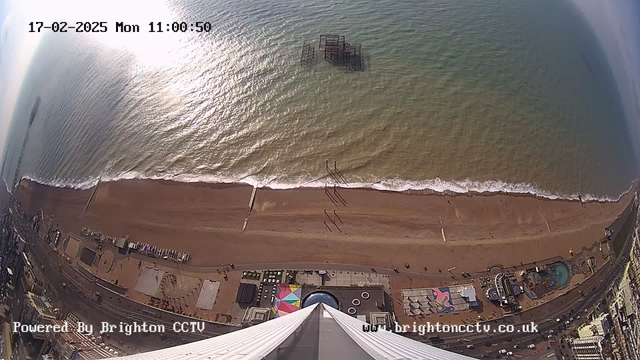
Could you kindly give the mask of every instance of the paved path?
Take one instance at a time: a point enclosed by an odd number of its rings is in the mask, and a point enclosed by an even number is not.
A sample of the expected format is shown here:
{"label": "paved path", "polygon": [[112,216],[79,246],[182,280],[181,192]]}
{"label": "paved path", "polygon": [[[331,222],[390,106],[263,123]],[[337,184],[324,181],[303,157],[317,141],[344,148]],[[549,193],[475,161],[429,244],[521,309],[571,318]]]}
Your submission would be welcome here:
{"label": "paved path", "polygon": [[[60,294],[66,294],[68,300],[76,306],[122,321],[136,320],[165,325],[170,328],[173,321],[189,321],[194,319],[171,313],[136,302],[99,285],[84,276],[55,254],[49,245],[27,226],[23,219],[14,222],[32,247],[38,263],[47,266],[46,275]],[[534,321],[538,324],[540,332],[544,332],[559,326],[555,319],[567,314],[574,314],[594,306],[602,297],[605,291],[620,274],[620,270],[628,259],[627,254],[631,241],[627,241],[622,256],[612,259],[595,274],[567,293],[542,305],[513,316],[504,317],[486,322],[493,324],[512,324],[517,326]],[[211,273],[221,271],[234,271],[276,269],[311,270],[329,270],[363,272],[372,272],[393,276],[403,276],[433,280],[451,280],[452,275],[443,270],[443,275],[429,275],[415,271],[411,268],[403,269],[374,268],[347,264],[291,262],[240,264],[222,264],[217,267],[198,267],[132,253],[131,257],[194,273]],[[481,343],[485,342],[498,343],[515,339],[517,343],[533,342],[541,335],[522,334],[473,334],[453,334],[442,337],[444,347],[462,352],[467,343],[462,338]],[[197,338],[213,336],[235,330],[234,327],[208,323],[204,335]],[[94,291],[100,291],[105,294],[102,304],[98,305],[89,298]],[[624,222],[619,219],[611,227],[615,236]],[[488,271],[479,273],[471,274],[472,278],[487,276],[492,272]],[[559,261],[559,257],[535,263],[539,265]],[[515,270],[532,267],[526,264],[509,268]],[[67,290],[63,289],[62,282],[68,282]],[[193,337],[187,339],[180,337],[181,341],[193,341]],[[631,208],[626,209],[623,215],[629,215]],[[463,280],[459,274],[454,280]],[[57,273],[55,267],[61,269]],[[581,291],[587,295],[582,297]]]}
{"label": "paved path", "polygon": [[[199,340],[237,330],[238,326],[219,324],[169,312],[137,302],[119,294],[99,284],[67,263],[18,216],[14,216],[14,223],[20,234],[28,243],[29,249],[36,266],[44,266],[45,282],[53,288],[62,302],[70,309],[77,309],[90,316],[94,323],[105,321],[115,324],[122,322],[130,323],[134,321],[141,323],[157,324],[164,325],[167,331],[166,336],[175,340],[177,344]],[[173,332],[172,327],[175,321],[182,322],[201,321],[205,323],[205,330],[202,334],[196,333],[177,334]],[[102,293],[102,301],[98,304],[90,298],[96,291]],[[66,287],[62,285],[66,282]]]}
{"label": "paved path", "polygon": [[[523,312],[515,316],[502,318],[482,323],[492,323],[494,329],[500,324],[513,324],[517,329],[523,325],[532,322],[538,324],[539,334],[514,333],[508,334],[475,334],[471,336],[463,334],[453,334],[445,339],[445,348],[475,356],[486,353],[488,349],[483,347],[484,343],[496,344],[495,348],[489,351],[494,352],[502,348],[515,352],[513,345],[520,344],[520,350],[530,343],[537,343],[548,340],[549,330],[553,330],[557,334],[567,319],[580,315],[584,316],[584,310],[591,310],[604,299],[608,291],[620,278],[629,259],[629,255],[633,239],[632,235],[626,242],[623,249],[617,258],[611,257],[603,267],[576,287],[568,291],[564,294],[544,304]],[[470,351],[466,349],[467,343],[463,339],[471,340],[477,349]],[[618,223],[613,228],[615,237],[622,227],[623,221]],[[555,321],[559,318],[560,322]]]}
{"label": "paved path", "polygon": [[[298,270],[322,270],[349,271],[369,273],[375,273],[393,276],[403,276],[411,278],[432,280],[449,281],[453,279],[458,281],[468,279],[484,277],[492,275],[491,271],[472,273],[468,277],[463,277],[461,273],[447,272],[447,269],[442,269],[441,275],[433,275],[415,271],[413,268],[398,268],[397,271],[393,269],[380,267],[368,267],[359,265],[335,263],[291,262],[258,263],[238,264],[224,264],[214,267],[203,267],[177,263],[170,260],[166,260],[147,256],[135,252],[129,254],[130,257],[147,262],[153,262],[159,265],[184,271],[196,273],[208,273],[256,270],[271,270],[275,269]],[[504,268],[511,271],[524,270],[536,265],[544,265],[553,263],[562,260],[562,257],[556,257],[543,260],[534,263],[525,264]],[[492,267],[492,271],[502,268],[498,263]]]}

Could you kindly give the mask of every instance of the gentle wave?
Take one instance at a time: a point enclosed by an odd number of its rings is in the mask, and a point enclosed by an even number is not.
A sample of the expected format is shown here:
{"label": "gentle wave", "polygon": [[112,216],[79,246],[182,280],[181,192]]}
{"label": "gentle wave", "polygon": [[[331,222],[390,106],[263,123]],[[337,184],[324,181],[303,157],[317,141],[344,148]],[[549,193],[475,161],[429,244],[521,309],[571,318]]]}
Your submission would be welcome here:
{"label": "gentle wave", "polygon": [[[426,191],[435,193],[474,194],[496,194],[500,193],[520,195],[531,195],[553,200],[579,200],[581,196],[582,201],[617,202],[632,189],[633,184],[624,192],[616,198],[598,196],[591,194],[566,194],[556,193],[542,189],[533,184],[525,183],[508,183],[500,180],[490,181],[475,181],[467,179],[458,181],[446,181],[436,178],[431,180],[417,181],[411,181],[399,179],[386,179],[373,183],[355,182],[338,184],[337,186],[343,188],[366,188],[384,191],[394,191],[398,192],[411,191]],[[333,185],[321,180],[303,181],[295,183],[280,182],[276,180],[263,181],[251,176],[240,178],[227,178],[216,176],[182,174],[176,175],[163,175],[149,176],[134,171],[130,171],[114,176],[103,176],[99,178],[89,178],[78,180],[46,180],[26,175],[22,178],[44,185],[53,187],[85,190],[93,187],[99,182],[112,182],[122,180],[167,180],[186,183],[243,183],[260,188],[264,187],[274,189],[317,188]]]}

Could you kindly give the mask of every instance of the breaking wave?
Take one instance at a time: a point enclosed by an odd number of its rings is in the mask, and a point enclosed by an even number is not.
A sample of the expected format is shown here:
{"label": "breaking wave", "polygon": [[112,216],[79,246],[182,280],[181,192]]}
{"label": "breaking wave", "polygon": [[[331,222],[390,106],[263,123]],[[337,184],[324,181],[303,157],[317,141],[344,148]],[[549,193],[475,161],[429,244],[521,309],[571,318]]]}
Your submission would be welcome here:
{"label": "breaking wave", "polygon": [[608,202],[616,202],[632,189],[632,185],[623,193],[616,198],[605,196],[598,196],[591,194],[581,194],[577,193],[569,194],[558,193],[542,189],[533,184],[527,183],[508,183],[500,180],[486,181],[475,181],[468,179],[456,181],[446,181],[438,178],[420,181],[412,181],[400,179],[385,179],[375,182],[346,182],[342,183],[330,182],[325,178],[315,180],[294,182],[282,182],[275,179],[259,179],[254,176],[247,176],[242,178],[184,174],[148,176],[134,171],[130,171],[114,176],[91,177],[79,180],[63,179],[46,180],[26,175],[23,178],[46,186],[86,190],[95,186],[99,182],[111,182],[123,180],[164,180],[188,183],[242,183],[257,187],[265,187],[273,189],[316,188],[335,185],[342,188],[365,188],[386,191],[404,192],[409,191],[418,191],[430,193],[451,194],[510,194],[535,196],[555,200],[574,200]]}

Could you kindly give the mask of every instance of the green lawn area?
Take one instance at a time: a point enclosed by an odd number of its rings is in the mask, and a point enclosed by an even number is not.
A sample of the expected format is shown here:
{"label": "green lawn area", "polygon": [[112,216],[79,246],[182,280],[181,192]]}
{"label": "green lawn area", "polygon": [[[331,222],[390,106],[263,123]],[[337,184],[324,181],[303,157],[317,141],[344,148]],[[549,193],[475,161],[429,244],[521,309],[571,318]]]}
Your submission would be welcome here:
{"label": "green lawn area", "polygon": [[613,246],[614,252],[616,257],[618,257],[624,247],[626,239],[627,239],[633,230],[636,218],[637,209],[636,207],[629,215],[627,219],[623,225],[620,231],[616,237],[613,241]]}

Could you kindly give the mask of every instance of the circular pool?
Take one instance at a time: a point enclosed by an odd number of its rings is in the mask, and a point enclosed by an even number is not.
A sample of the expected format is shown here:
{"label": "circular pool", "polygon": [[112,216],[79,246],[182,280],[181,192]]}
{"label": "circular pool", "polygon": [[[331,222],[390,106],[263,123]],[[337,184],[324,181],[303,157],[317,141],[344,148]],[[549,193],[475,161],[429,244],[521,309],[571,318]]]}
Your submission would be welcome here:
{"label": "circular pool", "polygon": [[558,288],[566,286],[569,282],[571,277],[569,269],[566,264],[562,263],[563,262],[559,262],[555,264],[554,269],[556,279]]}

